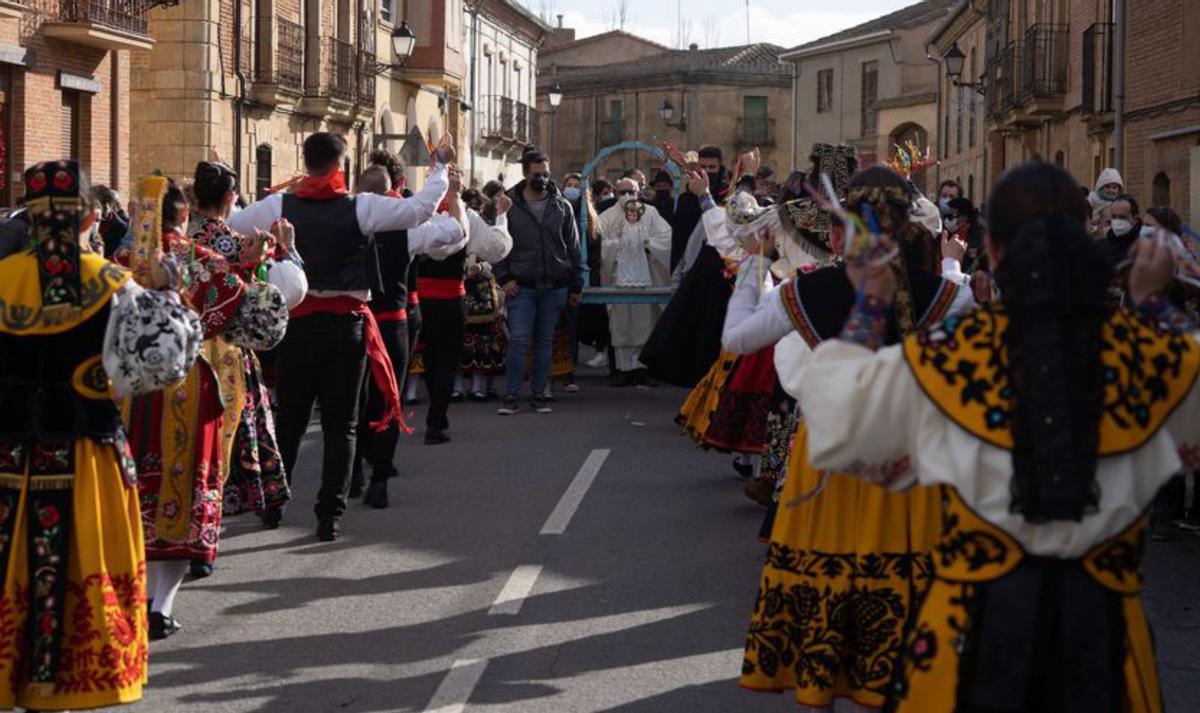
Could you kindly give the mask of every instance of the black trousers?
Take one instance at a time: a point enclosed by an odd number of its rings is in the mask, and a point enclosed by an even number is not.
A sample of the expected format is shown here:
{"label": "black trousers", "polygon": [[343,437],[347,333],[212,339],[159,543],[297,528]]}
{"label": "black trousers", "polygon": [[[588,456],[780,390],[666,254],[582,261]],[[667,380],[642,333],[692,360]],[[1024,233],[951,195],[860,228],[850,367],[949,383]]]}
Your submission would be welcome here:
{"label": "black trousers", "polygon": [[428,429],[443,431],[449,429],[448,412],[456,375],[459,371],[466,322],[465,305],[462,298],[450,299],[422,299],[422,329],[424,376],[430,400],[426,423]]}
{"label": "black trousers", "polygon": [[[361,472],[361,464],[364,459],[372,468],[372,482],[385,481],[397,472],[393,461],[400,435],[399,424],[391,424],[385,431],[374,431],[369,425],[380,418],[384,411],[384,400],[372,377],[368,375],[365,380],[366,402],[362,418],[358,426],[358,446],[356,452],[354,469],[356,474]],[[397,377],[398,384],[402,386],[407,373],[409,357],[409,326],[406,320],[382,320],[377,323]]]}
{"label": "black trousers", "polygon": [[319,403],[324,446],[320,488],[314,510],[318,517],[339,517],[347,507],[345,497],[352,465],[363,378],[367,366],[362,316],[319,313],[291,320],[285,337],[278,348],[276,379],[278,406],[277,434],[286,472],[290,481],[294,471],[300,445],[311,417],[314,401]]}

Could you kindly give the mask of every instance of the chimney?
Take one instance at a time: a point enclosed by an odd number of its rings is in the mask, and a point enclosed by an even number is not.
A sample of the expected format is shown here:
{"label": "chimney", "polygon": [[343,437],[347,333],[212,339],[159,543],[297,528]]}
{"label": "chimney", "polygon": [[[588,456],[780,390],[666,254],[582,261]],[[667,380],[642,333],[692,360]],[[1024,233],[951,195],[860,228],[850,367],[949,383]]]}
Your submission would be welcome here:
{"label": "chimney", "polygon": [[563,14],[557,14],[557,28],[562,30],[563,26]]}
{"label": "chimney", "polygon": [[698,44],[696,43],[693,43],[689,44],[689,50],[692,51],[697,51],[698,49]]}

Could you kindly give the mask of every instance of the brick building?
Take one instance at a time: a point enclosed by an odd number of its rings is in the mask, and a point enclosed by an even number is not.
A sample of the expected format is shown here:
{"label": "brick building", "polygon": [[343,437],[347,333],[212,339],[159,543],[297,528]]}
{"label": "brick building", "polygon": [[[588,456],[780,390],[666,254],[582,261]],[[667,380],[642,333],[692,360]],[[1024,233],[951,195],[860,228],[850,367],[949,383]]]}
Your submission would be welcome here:
{"label": "brick building", "polygon": [[[785,172],[792,166],[791,70],[777,58],[782,48],[767,43],[714,49],[667,50],[621,31],[563,43],[540,55],[538,79],[538,107],[542,112],[542,137],[556,174],[580,170],[603,148],[629,140],[653,144],[664,140],[688,150],[712,143],[722,148],[731,167],[738,152],[761,147],[764,164]],[[659,162],[639,152],[610,155],[594,175],[613,178],[626,168],[657,169]],[[564,96],[557,111],[550,113],[546,93],[556,81]]]}
{"label": "brick building", "polygon": [[183,0],[178,6],[154,9],[150,14],[150,31],[156,41],[153,50],[135,58],[131,96],[136,110],[132,115],[131,168],[138,175],[157,169],[176,177],[190,175],[196,163],[215,150],[239,171],[245,192],[251,195],[302,171],[301,144],[312,131],[327,130],[347,135],[355,159],[347,168],[354,172],[368,145],[364,135],[369,131],[375,103],[374,81],[367,69],[375,60],[364,41],[367,17],[356,0]]}
{"label": "brick building", "polygon": [[38,161],[70,157],[78,158],[93,181],[124,189],[128,186],[130,171],[127,150],[130,133],[129,92],[131,53],[151,48],[146,19],[148,3],[144,0],[3,0],[0,9],[0,205],[9,206],[25,192],[21,181],[24,168]]}
{"label": "brick building", "polygon": [[[1124,155],[1117,157],[1115,64],[1121,61],[1114,39],[1117,21],[1111,0],[963,0],[927,40],[930,55],[943,58],[955,45],[967,58],[957,81],[947,75],[944,61],[939,68],[939,124],[946,128],[939,152],[941,177],[978,182],[973,198],[982,203],[993,180],[1006,168],[1026,160],[1046,160],[1063,167],[1090,188],[1104,167],[1121,166],[1128,188],[1146,205],[1169,205],[1194,222],[1200,209],[1200,50],[1189,40],[1200,28],[1200,4],[1186,0],[1126,0]],[[964,121],[970,128],[966,143],[957,139]],[[982,113],[973,110],[982,101]]]}

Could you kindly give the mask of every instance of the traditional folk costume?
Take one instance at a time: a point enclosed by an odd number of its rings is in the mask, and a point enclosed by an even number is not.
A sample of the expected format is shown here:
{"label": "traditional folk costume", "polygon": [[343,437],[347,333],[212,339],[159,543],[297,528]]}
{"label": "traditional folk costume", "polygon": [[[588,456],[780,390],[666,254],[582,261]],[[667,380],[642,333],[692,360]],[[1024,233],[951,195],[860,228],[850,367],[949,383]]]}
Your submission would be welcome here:
{"label": "traditional folk costume", "polygon": [[469,276],[464,280],[465,290],[466,327],[460,362],[461,372],[472,377],[471,394],[474,399],[481,400],[492,394],[491,378],[504,374],[508,342],[507,326],[504,317],[504,302],[503,293],[492,272],[492,264],[506,257],[512,246],[512,238],[507,232],[507,218],[500,214],[491,223],[472,209],[469,215],[472,235],[467,250]]}
{"label": "traditional folk costume", "polygon": [[[377,270],[381,280],[382,289],[372,294],[369,304],[399,386],[407,376],[410,359],[410,338],[414,324],[419,325],[418,302],[415,290],[409,291],[410,282],[415,286],[415,271],[408,249],[407,231],[379,233],[376,243]],[[369,425],[383,419],[387,410],[387,399],[373,379],[368,379],[366,385],[367,393],[357,430],[357,441],[352,473],[351,498],[361,493],[364,479],[363,462],[369,463],[372,473],[371,483],[381,483],[375,489],[385,492],[387,479],[398,474],[394,460],[401,433],[412,429],[400,419],[391,419],[383,430],[377,431]],[[376,491],[368,503],[381,509],[387,505],[387,500]],[[387,195],[401,199],[401,194],[391,190]]]}
{"label": "traditional folk costume", "polygon": [[[244,405],[246,365],[243,350],[272,349],[280,342],[288,324],[286,297],[273,283],[248,284],[239,277],[238,268],[217,252],[201,247],[173,229],[162,229],[162,191],[152,189],[153,179],[144,183],[145,193],[138,196],[139,215],[137,229],[145,240],[161,244],[162,253],[184,268],[183,300],[198,313],[204,336],[200,357],[185,378],[160,391],[132,399],[122,406],[140,478],[138,482],[146,542],[153,637],[169,636],[180,628],[172,613],[174,598],[190,563],[211,566],[217,555],[223,508],[223,487]],[[276,278],[288,274],[280,269]]]}
{"label": "traditional folk costume", "polygon": [[[227,355],[240,361],[241,383],[241,399],[226,399],[222,431],[235,427],[223,491],[223,515],[233,515],[252,511],[261,517],[269,511],[282,509],[291,495],[278,446],[273,412],[261,365],[254,350],[238,347]],[[198,216],[190,222],[189,235],[193,243],[221,255],[228,263],[239,268],[240,276],[249,283],[269,277],[271,271],[291,270],[294,274],[291,281],[304,283],[298,257],[285,264],[264,262],[264,256],[246,254],[251,242],[235,233],[219,218]],[[301,293],[284,295],[289,308],[295,306],[305,296]],[[260,264],[265,275],[256,277]],[[278,278],[274,284],[282,286]]]}
{"label": "traditional folk costume", "polygon": [[[1095,475],[1086,490],[1091,500],[1077,519],[1027,519],[1022,513],[1036,497],[1055,502],[1063,476],[1080,462],[1056,456],[1042,469],[1019,474],[1014,466],[1015,432],[1022,417],[1014,398],[1006,335],[1011,319],[1002,304],[953,318],[875,353],[850,342],[833,341],[817,350],[799,386],[800,398],[816,414],[806,436],[814,467],[843,469],[894,489],[918,485],[934,489],[945,505],[942,531],[933,549],[932,583],[907,638],[892,709],[903,712],[946,713],[957,710],[1162,711],[1162,701],[1141,593],[1140,562],[1149,504],[1162,484],[1184,467],[1195,467],[1200,429],[1200,350],[1195,335],[1168,330],[1151,310],[1142,315],[1118,308],[1102,325],[1099,348],[1103,395],[1098,400],[1098,438],[1087,445]],[[1043,449],[1078,443],[1051,437],[1077,423],[1079,414],[1040,412],[1036,396],[1024,396]],[[1053,370],[1074,367],[1043,360],[1026,348],[1027,367],[1047,376],[1035,389],[1057,382]]]}
{"label": "traditional folk costume", "polygon": [[[804,442],[808,422],[799,420],[787,475],[774,517],[768,553],[747,641],[741,684],[750,689],[772,691],[794,689],[798,704],[826,709],[842,696],[868,708],[882,706],[899,659],[903,625],[913,604],[929,582],[928,550],[936,539],[941,497],[930,488],[892,494],[842,474],[818,472],[809,462]],[[843,265],[802,272],[762,297],[763,258],[754,257],[744,266],[727,315],[723,344],[733,352],[749,353],[795,332],[801,337],[776,348],[776,363],[781,384],[792,395],[815,346],[838,335],[856,299]],[[907,292],[887,321],[887,338],[894,343],[900,335],[941,320],[948,313],[968,310],[973,303],[969,290],[909,265],[903,272]],[[799,399],[799,409],[809,412],[812,406]]]}
{"label": "traditional folk costume", "polygon": [[378,234],[406,230],[409,255],[444,249],[458,250],[465,238],[462,228],[452,219],[429,221],[447,188],[446,168],[437,167],[422,190],[409,200],[371,194],[349,195],[340,169],[324,176],[307,176],[289,194],[272,194],[230,217],[229,223],[237,232],[248,233],[256,228],[265,230],[283,216],[295,227],[297,251],[303,256],[309,291],[304,301],[292,311],[288,332],[278,350],[277,383],[279,443],[286,473],[293,473],[301,439],[307,429],[315,401],[320,400],[324,444],[321,486],[315,507],[322,539],[337,538],[337,521],[345,510],[347,485],[351,473],[362,380],[368,366],[387,403],[382,419],[370,425],[381,430],[401,416],[398,382],[377,324],[367,305],[373,291],[384,290],[376,264],[376,241]]}
{"label": "traditional folk costume", "polygon": [[[621,287],[645,287],[668,285],[671,244],[671,226],[661,217],[656,209],[639,201],[620,202],[599,216],[599,226],[602,236],[602,284]],[[647,367],[637,358],[652,331],[661,309],[651,304],[613,304],[608,307],[609,326],[616,370],[624,373],[644,371]]]}
{"label": "traditional folk costume", "polygon": [[418,268],[418,289],[422,297],[422,309],[424,318],[422,363],[426,387],[430,400],[426,421],[427,435],[441,433],[449,428],[448,412],[460,368],[466,326],[465,283],[466,264],[469,258],[493,264],[505,258],[513,245],[507,230],[507,219],[498,215],[496,225],[489,225],[475,210],[467,209],[467,243],[449,255],[441,255],[421,261]]}
{"label": "traditional folk costume", "polygon": [[143,290],[123,270],[94,253],[80,252],[81,224],[85,216],[78,163],[65,161],[37,165],[26,173],[26,201],[37,246],[0,260],[0,423],[0,558],[4,579],[0,609],[0,707],[52,710],[97,708],[140,700],[147,673],[146,563],[135,471],[114,398],[150,392],[186,376],[200,348],[200,324],[173,293]]}

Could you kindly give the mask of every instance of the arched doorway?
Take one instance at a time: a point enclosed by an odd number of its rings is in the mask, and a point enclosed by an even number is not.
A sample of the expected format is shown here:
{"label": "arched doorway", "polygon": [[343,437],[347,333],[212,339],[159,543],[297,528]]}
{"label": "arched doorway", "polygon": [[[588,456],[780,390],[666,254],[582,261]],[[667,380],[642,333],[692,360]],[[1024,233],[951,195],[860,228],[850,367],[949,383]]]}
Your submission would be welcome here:
{"label": "arched doorway", "polygon": [[1170,206],[1171,201],[1170,180],[1169,176],[1164,172],[1160,172],[1153,178],[1152,189],[1152,201],[1154,206]]}
{"label": "arched doorway", "polygon": [[[896,146],[907,147],[910,143],[923,152],[929,145],[929,132],[922,126],[913,122],[906,122],[897,126],[889,135],[888,144],[890,154]],[[929,190],[927,183],[927,169],[921,169],[914,172],[911,179],[918,189],[927,194]]]}

